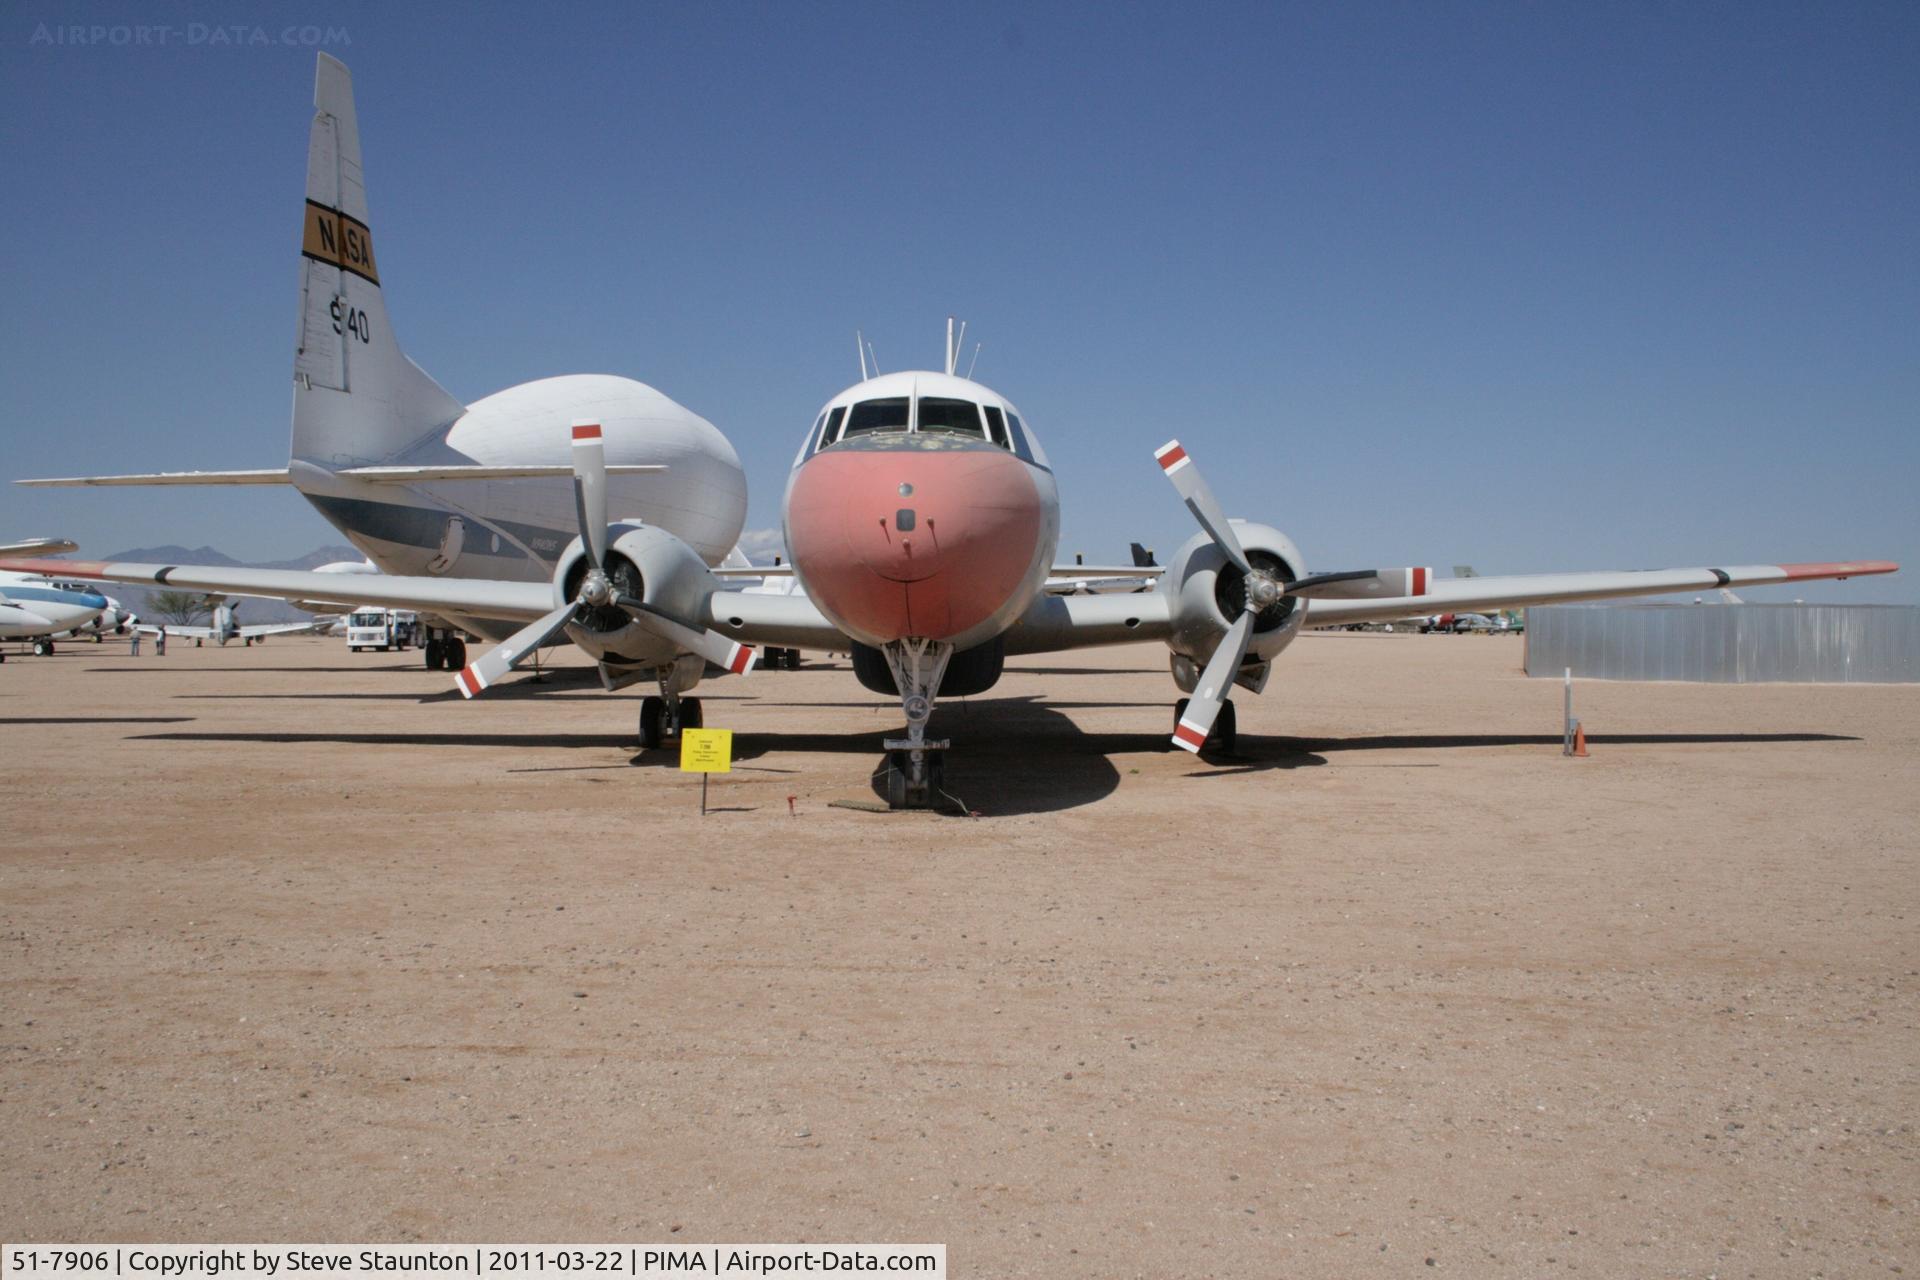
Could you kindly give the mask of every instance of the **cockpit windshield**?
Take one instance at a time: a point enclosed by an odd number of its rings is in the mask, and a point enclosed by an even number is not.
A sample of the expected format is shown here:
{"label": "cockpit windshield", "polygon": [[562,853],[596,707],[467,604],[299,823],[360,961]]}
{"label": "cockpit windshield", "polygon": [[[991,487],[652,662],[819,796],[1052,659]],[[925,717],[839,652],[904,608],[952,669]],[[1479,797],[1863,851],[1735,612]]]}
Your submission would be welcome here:
{"label": "cockpit windshield", "polygon": [[922,431],[938,431],[964,434],[984,438],[985,434],[977,405],[971,401],[951,398],[922,396],[919,401],[918,429]]}
{"label": "cockpit windshield", "polygon": [[841,439],[861,434],[883,431],[906,431],[909,423],[909,397],[901,396],[876,399],[857,403],[851,408]]}
{"label": "cockpit windshield", "polygon": [[921,432],[963,436],[989,442],[1029,462],[1037,461],[1018,419],[1000,405],[952,396],[906,395],[873,398],[837,406],[823,412],[805,441],[795,464],[852,437],[885,432]]}

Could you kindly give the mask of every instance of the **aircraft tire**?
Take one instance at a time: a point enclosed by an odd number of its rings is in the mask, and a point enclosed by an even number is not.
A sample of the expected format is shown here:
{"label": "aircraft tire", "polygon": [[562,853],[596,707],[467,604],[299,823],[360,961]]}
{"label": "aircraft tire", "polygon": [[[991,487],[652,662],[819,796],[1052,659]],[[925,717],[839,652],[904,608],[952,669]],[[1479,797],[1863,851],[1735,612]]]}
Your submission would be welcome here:
{"label": "aircraft tire", "polygon": [[648,695],[642,700],[639,716],[639,734],[640,744],[643,749],[653,749],[659,747],[663,740],[662,724],[665,707],[664,700],[656,695]]}
{"label": "aircraft tire", "polygon": [[459,671],[467,665],[466,656],[466,646],[463,639],[455,638],[446,642],[443,651],[444,670]]}
{"label": "aircraft tire", "polygon": [[1215,750],[1224,754],[1234,754],[1237,749],[1237,715],[1234,702],[1228,699],[1223,702],[1209,738],[1209,745]]}
{"label": "aircraft tire", "polygon": [[886,782],[886,797],[889,807],[894,810],[901,810],[907,807],[908,792],[907,757],[904,751],[889,752]]}
{"label": "aircraft tire", "polygon": [[444,648],[443,642],[436,639],[429,639],[424,647],[423,651],[425,670],[440,670],[443,664]]}
{"label": "aircraft tire", "polygon": [[702,701],[698,698],[682,698],[679,729],[701,729],[704,724]]}
{"label": "aircraft tire", "polygon": [[50,656],[54,651],[53,641],[46,639],[36,639],[33,644],[33,651],[36,656]]}

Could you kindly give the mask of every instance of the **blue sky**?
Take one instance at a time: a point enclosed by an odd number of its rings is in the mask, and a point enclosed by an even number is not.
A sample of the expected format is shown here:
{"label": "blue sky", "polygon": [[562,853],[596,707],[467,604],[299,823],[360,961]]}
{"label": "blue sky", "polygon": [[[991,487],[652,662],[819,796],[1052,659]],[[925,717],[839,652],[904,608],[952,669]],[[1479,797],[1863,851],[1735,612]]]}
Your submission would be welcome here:
{"label": "blue sky", "polygon": [[[1019,404],[1050,450],[1063,489],[1064,551],[1112,562],[1136,539],[1169,553],[1193,528],[1150,453],[1179,435],[1231,509],[1287,530],[1315,568],[1471,563],[1485,573],[1877,557],[1915,565],[1901,576],[1749,596],[1920,602],[1920,10],[1911,5],[651,5],[477,6],[452,19],[413,5],[13,5],[0,8],[0,208],[13,284],[0,321],[8,476],[280,465],[286,458],[295,270],[315,37],[353,68],[386,301],[408,353],[463,399],[551,373],[608,371],[646,380],[722,427],[747,463],[753,528],[777,525],[786,467],[818,405],[856,377],[852,332],[864,327],[885,368],[935,365],[949,312],[985,343],[977,374]],[[95,553],[175,541],[266,559],[341,539],[290,490],[9,491],[1,537],[67,534]],[[167,29],[144,44],[113,44],[118,25]]]}

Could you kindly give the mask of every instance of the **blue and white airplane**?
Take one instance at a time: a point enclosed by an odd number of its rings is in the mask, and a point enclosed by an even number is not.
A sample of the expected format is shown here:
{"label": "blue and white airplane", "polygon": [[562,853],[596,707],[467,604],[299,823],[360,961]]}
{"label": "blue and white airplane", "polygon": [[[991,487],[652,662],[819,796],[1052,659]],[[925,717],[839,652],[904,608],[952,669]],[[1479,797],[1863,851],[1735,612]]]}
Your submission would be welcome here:
{"label": "blue and white airplane", "polygon": [[[34,653],[44,656],[54,652],[54,637],[97,624],[110,605],[106,597],[88,588],[56,583],[39,574],[23,572],[0,572],[0,640],[31,641]],[[73,544],[39,540],[26,545],[39,549],[73,550]]]}

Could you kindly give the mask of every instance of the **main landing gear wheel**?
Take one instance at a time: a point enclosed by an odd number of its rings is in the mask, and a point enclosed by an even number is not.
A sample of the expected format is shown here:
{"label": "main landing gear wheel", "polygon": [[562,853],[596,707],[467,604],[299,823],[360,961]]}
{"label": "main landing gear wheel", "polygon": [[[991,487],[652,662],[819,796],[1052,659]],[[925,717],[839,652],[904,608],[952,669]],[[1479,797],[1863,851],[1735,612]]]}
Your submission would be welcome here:
{"label": "main landing gear wheel", "polygon": [[444,669],[450,671],[459,671],[467,665],[466,643],[463,639],[455,638],[444,642],[443,659]]}
{"label": "main landing gear wheel", "polygon": [[677,720],[665,699],[656,695],[648,695],[642,700],[639,718],[639,738],[642,749],[655,749],[680,736],[682,729],[697,729],[703,727],[703,708],[700,698],[683,698],[678,700],[678,715]]}
{"label": "main landing gear wheel", "polygon": [[1223,701],[1210,735],[1209,742],[1213,749],[1223,754],[1231,755],[1237,753],[1237,715],[1235,705],[1231,698]]}
{"label": "main landing gear wheel", "polygon": [[443,642],[437,639],[429,639],[423,649],[424,665],[427,670],[438,670],[442,669],[444,654],[444,647]]}
{"label": "main landing gear wheel", "polygon": [[33,651],[36,656],[51,656],[54,652],[54,643],[49,639],[36,639],[33,643]]}

